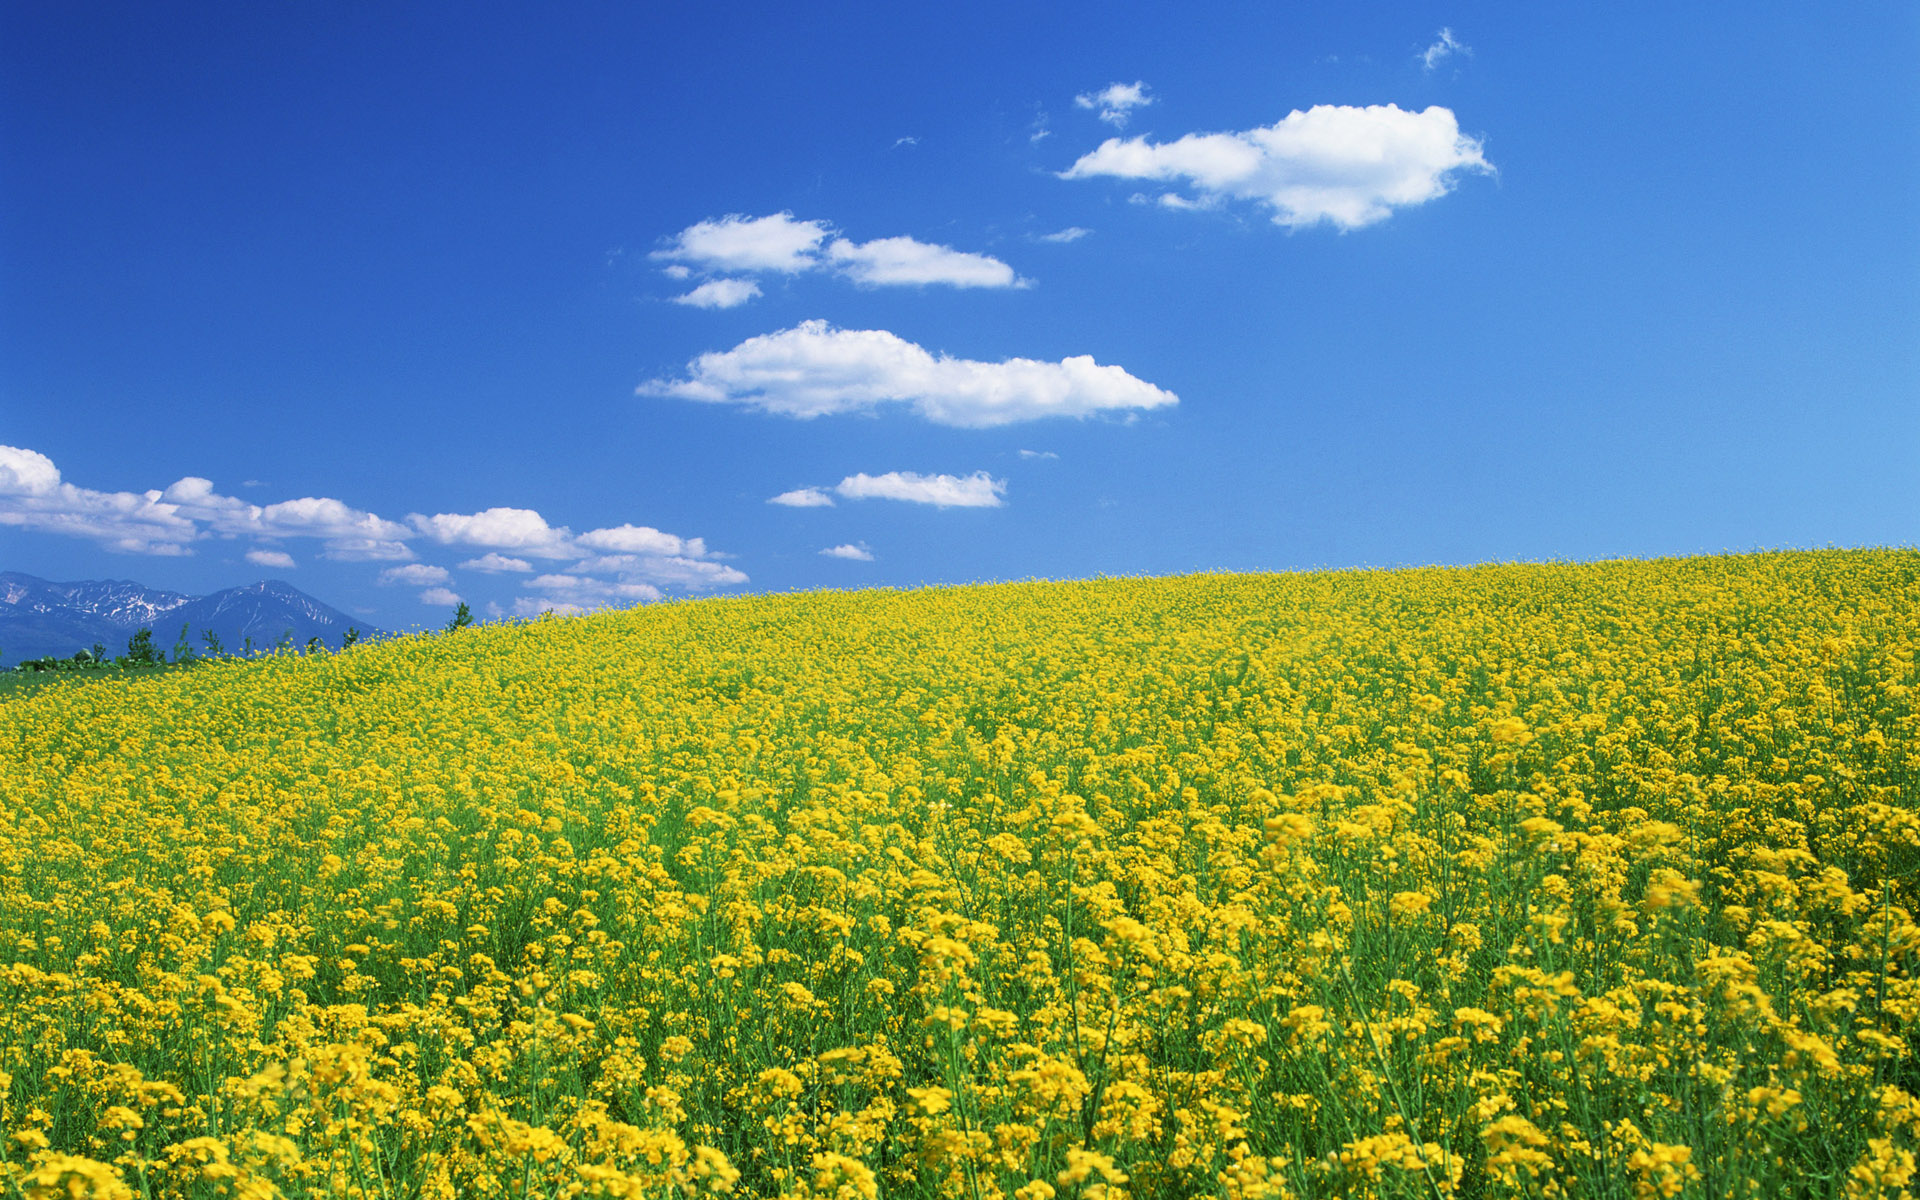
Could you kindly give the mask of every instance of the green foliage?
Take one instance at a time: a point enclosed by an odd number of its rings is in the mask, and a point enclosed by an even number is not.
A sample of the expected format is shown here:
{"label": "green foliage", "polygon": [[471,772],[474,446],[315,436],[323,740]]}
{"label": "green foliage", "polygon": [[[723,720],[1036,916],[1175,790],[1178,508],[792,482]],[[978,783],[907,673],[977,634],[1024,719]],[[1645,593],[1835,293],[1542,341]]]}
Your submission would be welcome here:
{"label": "green foliage", "polygon": [[473,623],[473,617],[467,602],[460,601],[452,618],[446,627],[447,632],[451,632],[468,627]]}
{"label": "green foliage", "polygon": [[155,648],[151,628],[142,628],[134,633],[129,639],[127,652],[123,659],[129,664],[151,665],[160,661],[159,653]]}

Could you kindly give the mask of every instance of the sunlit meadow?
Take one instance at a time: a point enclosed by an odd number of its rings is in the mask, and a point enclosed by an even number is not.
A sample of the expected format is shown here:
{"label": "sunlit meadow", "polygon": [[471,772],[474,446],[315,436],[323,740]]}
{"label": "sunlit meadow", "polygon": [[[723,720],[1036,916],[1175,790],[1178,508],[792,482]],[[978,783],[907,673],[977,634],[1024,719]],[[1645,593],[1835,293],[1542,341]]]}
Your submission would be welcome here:
{"label": "sunlit meadow", "polygon": [[955,1197],[1910,1196],[1919,1141],[1920,725],[1916,709],[1920,553],[1835,551],[1641,562],[1052,583],[711,600],[427,636],[321,655],[214,664],[150,680],[57,686],[0,701],[0,1188],[28,1196]]}

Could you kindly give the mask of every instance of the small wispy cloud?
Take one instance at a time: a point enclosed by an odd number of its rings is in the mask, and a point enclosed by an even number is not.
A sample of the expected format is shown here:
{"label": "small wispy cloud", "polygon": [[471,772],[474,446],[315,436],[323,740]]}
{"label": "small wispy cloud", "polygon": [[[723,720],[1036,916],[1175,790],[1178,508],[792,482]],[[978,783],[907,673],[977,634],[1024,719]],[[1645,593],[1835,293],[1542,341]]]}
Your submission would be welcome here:
{"label": "small wispy cloud", "polygon": [[1073,101],[1078,108],[1095,111],[1099,119],[1118,128],[1124,128],[1133,109],[1152,104],[1154,100],[1146,94],[1147,85],[1140,80],[1131,84],[1115,83],[1100,91],[1080,94]]}
{"label": "small wispy cloud", "polygon": [[1431,73],[1445,60],[1456,55],[1471,56],[1472,52],[1470,47],[1459,41],[1451,29],[1444,26],[1436,36],[1436,40],[1417,56],[1422,63],[1424,71]]}
{"label": "small wispy cloud", "polygon": [[378,576],[378,582],[384,585],[399,585],[418,586],[447,583],[451,577],[444,567],[419,563],[411,563],[381,571]]}
{"label": "small wispy cloud", "polygon": [[770,498],[767,502],[776,505],[799,508],[814,507],[830,507],[834,505],[833,498],[820,488],[804,487],[785,492]]}
{"label": "small wispy cloud", "polygon": [[890,149],[896,149],[902,147],[913,147],[918,145],[919,139],[914,136],[902,136],[895,139]]}
{"label": "small wispy cloud", "polygon": [[441,607],[457,605],[462,602],[462,597],[457,593],[445,587],[432,587],[420,592],[420,602],[425,605]]}
{"label": "small wispy cloud", "polygon": [[261,549],[255,549],[247,552],[244,557],[246,561],[255,565],[281,569],[294,569],[297,565],[292,556],[284,551]]}
{"label": "small wispy cloud", "polygon": [[1071,243],[1089,235],[1092,231],[1083,227],[1071,226],[1055,232],[1036,236],[1033,240],[1044,243],[1064,244]]}
{"label": "small wispy cloud", "polygon": [[1019,457],[1026,460],[1056,460],[1060,457],[1057,453],[1049,451],[1039,451],[1028,449],[1020,449],[1018,453]]}
{"label": "small wispy cloud", "polygon": [[673,302],[682,305],[710,309],[724,309],[739,306],[761,295],[762,291],[756,281],[726,277],[708,281],[682,295],[673,297]]}
{"label": "small wispy cloud", "polygon": [[464,561],[458,564],[461,569],[478,571],[486,573],[531,573],[533,569],[532,564],[524,559],[506,556],[493,551],[482,556]]}
{"label": "small wispy cloud", "polygon": [[843,544],[819,550],[819,554],[823,556],[853,561],[870,562],[875,561],[875,556],[864,542],[857,544]]}

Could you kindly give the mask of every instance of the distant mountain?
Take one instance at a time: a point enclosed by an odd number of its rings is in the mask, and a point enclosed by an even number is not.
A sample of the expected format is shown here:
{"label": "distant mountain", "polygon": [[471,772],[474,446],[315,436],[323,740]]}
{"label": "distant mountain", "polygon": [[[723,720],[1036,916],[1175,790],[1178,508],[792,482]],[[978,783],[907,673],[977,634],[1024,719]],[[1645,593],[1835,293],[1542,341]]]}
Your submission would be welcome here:
{"label": "distant mountain", "polygon": [[382,633],[280,581],[263,581],[197,597],[120,580],[55,583],[17,572],[0,572],[0,667],[50,655],[64,658],[98,643],[114,656],[125,652],[128,639],[141,628],[152,628],[155,648],[170,655],[184,623],[194,652],[205,652],[204,631],[211,630],[228,652],[242,652],[250,638],[255,649],[272,648],[290,631],[293,644],[303,646],[314,636],[337,649],[350,625],[359,625],[365,638]]}

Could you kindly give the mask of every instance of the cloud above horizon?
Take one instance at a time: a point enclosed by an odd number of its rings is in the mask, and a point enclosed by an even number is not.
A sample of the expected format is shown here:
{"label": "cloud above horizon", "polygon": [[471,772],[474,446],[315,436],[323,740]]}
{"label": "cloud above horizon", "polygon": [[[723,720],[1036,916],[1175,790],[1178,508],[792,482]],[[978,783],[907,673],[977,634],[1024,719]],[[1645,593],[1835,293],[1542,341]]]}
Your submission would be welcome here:
{"label": "cloud above horizon", "polygon": [[1249,200],[1271,209],[1273,222],[1294,231],[1327,221],[1345,232],[1385,220],[1395,209],[1423,204],[1448,193],[1461,173],[1493,173],[1480,141],[1462,134],[1453,111],[1436,105],[1415,113],[1392,104],[1362,107],[1325,105],[1291,113],[1273,125],[1240,132],[1189,134],[1171,142],[1155,144],[1144,138],[1110,138],[1059,175],[1066,180],[1104,177],[1183,184],[1193,193],[1167,192],[1158,198],[1163,207],[1217,207],[1231,200]]}
{"label": "cloud above horizon", "polygon": [[792,275],[816,271],[832,272],[862,287],[903,286],[947,286],[959,288],[1013,288],[1029,286],[1007,263],[988,255],[968,252],[906,236],[885,237],[862,243],[841,236],[825,221],[800,219],[785,211],[753,219],[737,213],[702,221],[684,229],[651,255],[671,278],[686,279],[697,273],[714,277],[673,300],[677,303],[705,308],[731,308],[761,295],[758,283],[737,276],[770,273]]}
{"label": "cloud above horizon", "polygon": [[1424,72],[1432,73],[1442,61],[1455,55],[1472,56],[1472,49],[1458,40],[1450,27],[1444,27],[1438,31],[1435,41],[1417,56],[1422,63]]}
{"label": "cloud above horizon", "polygon": [[602,593],[616,596],[620,587],[706,589],[744,584],[748,577],[702,541],[631,523],[574,533],[529,509],[496,506],[473,513],[410,514],[405,523],[392,521],[331,498],[310,496],[261,506],[219,493],[208,479],[188,475],[167,488],[138,493],[97,491],[67,483],[50,457],[30,449],[0,445],[0,525],[87,539],[115,552],[173,556],[192,555],[195,543],[212,539],[261,538],[269,544],[249,548],[242,557],[257,565],[291,569],[295,558],[272,543],[292,538],[319,539],[325,557],[338,561],[400,563],[379,572],[378,583],[441,586],[452,579],[446,567],[416,562],[412,540],[487,551],[460,564],[461,569],[495,573],[533,573],[532,557],[568,563],[568,571],[607,578]]}
{"label": "cloud above horizon", "polygon": [[902,404],[932,423],[957,427],[984,428],[1051,417],[1081,418],[1101,413],[1129,413],[1176,405],[1177,395],[1132,376],[1118,366],[1097,364],[1091,356],[1072,356],[1055,363],[1019,357],[996,363],[939,356],[886,330],[841,330],[816,319],[784,331],[749,338],[731,350],[704,354],[690,362],[686,379],[649,381],[636,389],[639,394],[736,405],[800,419],[848,413],[871,413],[887,405]]}
{"label": "cloud above horizon", "polygon": [[788,491],[770,498],[767,502],[776,505],[799,508],[812,507],[830,507],[835,504],[830,495],[820,489],[812,487],[805,487]]}
{"label": "cloud above horizon", "polygon": [[1100,91],[1076,95],[1074,102],[1077,108],[1095,111],[1099,120],[1122,129],[1128,122],[1132,109],[1152,104],[1154,99],[1146,95],[1147,85],[1141,80],[1131,84],[1115,83]]}
{"label": "cloud above horizon", "polygon": [[895,471],[877,476],[860,473],[843,479],[835,488],[836,494],[849,499],[884,499],[929,505],[939,508],[961,507],[978,508],[1003,507],[1007,484],[1002,480],[994,479],[984,470],[965,476],[942,474],[932,475]]}
{"label": "cloud above horizon", "polygon": [[710,280],[696,287],[687,293],[673,298],[674,303],[695,307],[713,309],[723,309],[735,307],[746,303],[762,294],[761,288],[753,280],[725,277]]}

